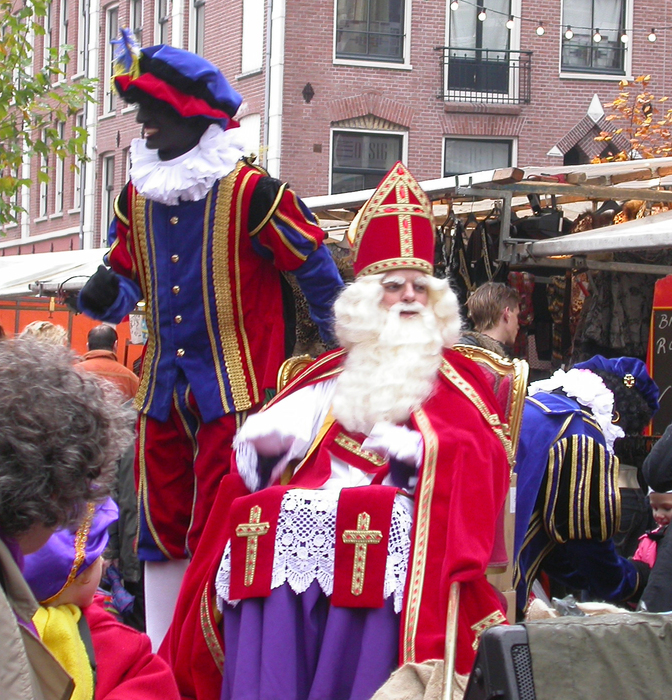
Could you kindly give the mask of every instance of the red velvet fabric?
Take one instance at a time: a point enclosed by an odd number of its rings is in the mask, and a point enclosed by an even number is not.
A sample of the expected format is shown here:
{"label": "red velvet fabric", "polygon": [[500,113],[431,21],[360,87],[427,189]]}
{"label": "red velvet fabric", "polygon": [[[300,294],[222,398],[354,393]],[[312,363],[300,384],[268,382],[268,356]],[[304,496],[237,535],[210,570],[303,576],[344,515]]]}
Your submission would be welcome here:
{"label": "red velvet fabric", "polygon": [[147,636],[119,622],[109,613],[103,609],[102,596],[95,599],[93,604],[81,610],[90,628],[97,670],[95,700],[178,700],[180,696],[176,681],[170,668],[166,662],[151,652],[151,642]]}

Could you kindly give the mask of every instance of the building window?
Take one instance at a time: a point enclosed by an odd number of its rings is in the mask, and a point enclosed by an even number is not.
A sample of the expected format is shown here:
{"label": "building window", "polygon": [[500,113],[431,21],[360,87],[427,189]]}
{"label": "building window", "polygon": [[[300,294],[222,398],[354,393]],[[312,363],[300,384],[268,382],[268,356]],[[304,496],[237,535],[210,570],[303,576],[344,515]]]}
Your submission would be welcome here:
{"label": "building window", "polygon": [[261,70],[263,62],[263,45],[264,37],[262,29],[264,25],[264,0],[243,0],[242,50],[241,70],[243,74]]}
{"label": "building window", "polygon": [[[204,56],[205,28],[205,10],[206,0],[192,0],[191,5],[190,36],[190,45],[193,52]],[[244,15],[243,15],[243,37],[245,32]],[[257,30],[261,34],[258,26]]]}
{"label": "building window", "polygon": [[375,188],[394,164],[403,157],[404,135],[379,132],[345,131],[333,131],[331,190],[332,194]]}
{"label": "building window", "polygon": [[[65,164],[64,158],[56,156],[56,165],[54,181],[54,189],[55,193],[54,206],[54,213],[61,213],[63,210],[64,186]],[[57,127],[58,139],[63,140],[65,136],[65,122],[58,122]]]}
{"label": "building window", "polygon": [[49,2],[46,6],[44,19],[43,20],[43,24],[45,33],[43,37],[43,66],[47,66],[50,61],[50,53],[52,45],[52,33],[53,27],[52,23],[53,7],[53,3]]}
{"label": "building window", "polygon": [[445,138],[444,143],[444,177],[487,170],[510,167],[513,163],[513,141],[501,139],[469,139]]}
{"label": "building window", "polygon": [[103,242],[107,240],[107,233],[114,215],[114,206],[115,193],[114,172],[115,168],[114,155],[104,156],[102,160],[102,189],[101,234]]}
{"label": "building window", "polygon": [[405,7],[405,0],[337,0],[336,37],[336,57],[341,58],[393,62],[403,62]]}
{"label": "building window", "polygon": [[[475,0],[475,3],[460,3],[456,11],[450,11],[449,43],[447,81],[448,90],[486,93],[497,92],[508,93],[510,88],[510,30],[505,25],[511,14],[511,0]],[[486,21],[478,20],[479,14],[486,10]]]}
{"label": "building window", "polygon": [[[69,20],[68,15],[69,9],[68,0],[61,0],[60,3],[59,30],[59,51],[63,51],[63,47],[68,44],[68,28]],[[62,56],[61,68],[65,71],[66,67],[65,56]]]}
{"label": "building window", "polygon": [[142,46],[143,16],[143,0],[131,0],[130,4],[129,13],[130,28],[133,32],[138,45]]}
{"label": "building window", "polygon": [[113,112],[116,105],[116,95],[113,78],[115,69],[113,47],[111,43],[118,36],[118,7],[112,7],[107,10],[106,15],[106,28],[105,61],[106,68],[105,77],[105,85],[104,112]]}
{"label": "building window", "polygon": [[[81,208],[82,179],[84,170],[83,163],[84,162],[77,163],[78,167],[73,170],[74,179],[73,188],[73,209],[77,210]],[[84,119],[84,112],[79,112],[76,116],[75,123],[76,129],[81,130],[85,128]]]}
{"label": "building window", "polygon": [[170,17],[169,12],[169,0],[157,0],[156,5],[156,39],[155,43],[162,44],[169,44],[169,21]]}
{"label": "building window", "polygon": [[77,73],[80,74],[84,72],[85,64],[85,54],[87,43],[86,29],[87,30],[86,14],[87,2],[90,0],[78,0],[78,14],[77,37]]}
{"label": "building window", "polygon": [[[49,176],[48,169],[48,156],[45,152],[40,155],[39,168],[40,171],[38,177],[40,182],[39,191],[39,198],[38,217],[46,217],[48,212],[48,205],[49,185],[48,180]],[[41,140],[46,143],[47,139],[46,131],[43,131],[41,135]]]}
{"label": "building window", "polygon": [[[593,72],[603,74],[624,74],[626,46],[620,38],[625,31],[626,17],[626,0],[564,0],[563,7],[562,70],[569,72]],[[601,38],[600,42],[593,41],[597,29]],[[567,39],[567,27],[571,28],[570,39]]]}

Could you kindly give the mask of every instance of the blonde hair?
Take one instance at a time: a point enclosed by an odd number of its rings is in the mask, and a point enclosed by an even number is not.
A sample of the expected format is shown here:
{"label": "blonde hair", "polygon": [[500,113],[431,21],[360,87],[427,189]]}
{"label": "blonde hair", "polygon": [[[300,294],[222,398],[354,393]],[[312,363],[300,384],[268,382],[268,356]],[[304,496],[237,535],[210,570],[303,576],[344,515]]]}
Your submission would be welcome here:
{"label": "blonde hair", "polygon": [[30,323],[24,328],[19,337],[32,337],[40,341],[54,345],[63,346],[67,345],[68,337],[66,329],[59,325],[54,324],[48,321],[35,321]]}

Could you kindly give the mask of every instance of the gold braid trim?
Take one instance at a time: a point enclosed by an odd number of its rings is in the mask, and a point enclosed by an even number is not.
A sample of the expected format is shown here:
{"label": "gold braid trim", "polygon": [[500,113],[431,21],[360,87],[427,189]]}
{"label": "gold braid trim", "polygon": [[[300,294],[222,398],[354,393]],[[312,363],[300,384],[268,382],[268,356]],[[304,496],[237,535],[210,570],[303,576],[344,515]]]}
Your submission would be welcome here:
{"label": "gold braid trim", "polygon": [[341,432],[336,437],[334,442],[349,452],[362,458],[370,462],[376,466],[381,467],[385,464],[387,460],[379,455],[375,452],[365,449],[354,439]]}
{"label": "gold braid trim", "polygon": [[202,594],[200,604],[200,616],[201,628],[206,644],[219,671],[223,674],[224,658],[224,652],[215,632],[215,628],[210,614],[208,602],[210,598],[209,593],[210,584],[207,583]]}
{"label": "gold braid trim", "polygon": [[475,624],[470,627],[475,634],[475,638],[472,647],[476,652],[479,644],[481,635],[489,628],[501,624],[506,623],[506,618],[500,610],[497,610],[492,613]]}
{"label": "gold braid trim", "polygon": [[52,596],[40,602],[43,605],[47,605],[54,600],[75,580],[84,561],[86,556],[86,545],[95,511],[95,503],[88,502],[86,508],[86,514],[81,524],[75,534],[74,545],[75,555],[71,569],[65,582],[59,591]]}
{"label": "gold braid trim", "polygon": [[497,415],[490,412],[481,397],[476,391],[452,366],[444,357],[440,370],[442,375],[468,398],[481,414],[500,441],[505,450],[510,469],[513,470],[515,463],[515,455],[513,449],[509,428],[506,423],[502,423],[500,419]]}

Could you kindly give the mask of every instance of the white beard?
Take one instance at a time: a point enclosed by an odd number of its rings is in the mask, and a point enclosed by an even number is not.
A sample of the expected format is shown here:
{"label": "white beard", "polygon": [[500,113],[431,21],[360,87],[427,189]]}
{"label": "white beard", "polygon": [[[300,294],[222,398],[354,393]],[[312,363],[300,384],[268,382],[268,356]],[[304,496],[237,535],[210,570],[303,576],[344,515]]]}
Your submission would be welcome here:
{"label": "white beard", "polygon": [[[356,321],[348,313],[340,316],[336,307],[336,330],[339,340],[348,351],[343,371],[337,379],[332,409],[333,415],[347,430],[368,434],[375,423],[382,420],[398,425],[408,420],[412,412],[420,407],[431,394],[442,359],[443,338],[434,314],[430,308],[415,304],[410,306],[419,313],[410,317],[399,316],[401,311],[408,309],[409,305],[397,304],[388,310],[382,307],[376,301],[365,309],[358,305]],[[366,318],[360,316],[364,310]]]}

